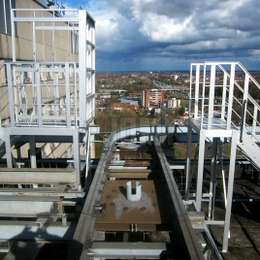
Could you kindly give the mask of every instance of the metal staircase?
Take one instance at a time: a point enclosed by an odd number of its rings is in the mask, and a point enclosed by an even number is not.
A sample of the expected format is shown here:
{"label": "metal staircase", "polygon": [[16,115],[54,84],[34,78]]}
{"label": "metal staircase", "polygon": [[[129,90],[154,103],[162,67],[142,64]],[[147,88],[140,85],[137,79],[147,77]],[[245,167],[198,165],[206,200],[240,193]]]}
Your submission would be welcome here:
{"label": "metal staircase", "polygon": [[260,148],[255,137],[249,134],[245,134],[243,138],[243,141],[238,144],[238,146],[246,158],[251,162],[253,166],[259,170],[260,170],[260,155],[259,157]]}
{"label": "metal staircase", "polygon": [[[249,160],[254,167],[260,170],[260,146],[258,146],[260,139],[260,108],[259,104],[260,96],[260,85],[250,73],[246,70],[244,66],[237,62],[207,62],[191,64],[190,75],[189,130],[188,137],[188,149],[186,169],[186,198],[189,198],[192,163],[196,162],[197,168],[196,182],[195,203],[196,210],[200,212],[204,210],[206,205],[208,206],[208,216],[206,217],[207,225],[219,225],[224,227],[222,249],[223,253],[228,251],[228,241],[232,232],[230,230],[230,224],[233,192],[235,173],[235,166],[237,150],[240,150],[243,155]],[[214,213],[216,198],[216,185],[222,186],[224,200],[225,216],[223,220],[218,219]],[[220,150],[223,144],[229,144],[230,152],[227,156],[229,157],[229,165],[217,171],[217,159],[222,157]],[[196,131],[199,135],[199,155],[197,160],[192,158],[192,131]],[[211,157],[211,163],[210,172],[206,179],[206,173],[204,165],[204,161],[206,157]],[[206,144],[212,148],[212,152],[208,153],[206,149]],[[217,174],[222,177],[222,183],[217,181]]]}
{"label": "metal staircase", "polygon": [[238,147],[246,158],[251,161],[256,168],[260,171],[260,147],[258,144],[260,141],[260,108],[259,104],[260,98],[260,85],[250,73],[246,69],[243,65],[238,62],[207,62],[203,63],[191,64],[191,87],[191,97],[190,108],[194,119],[200,123],[200,129],[212,129],[235,130],[239,131],[239,137]]}

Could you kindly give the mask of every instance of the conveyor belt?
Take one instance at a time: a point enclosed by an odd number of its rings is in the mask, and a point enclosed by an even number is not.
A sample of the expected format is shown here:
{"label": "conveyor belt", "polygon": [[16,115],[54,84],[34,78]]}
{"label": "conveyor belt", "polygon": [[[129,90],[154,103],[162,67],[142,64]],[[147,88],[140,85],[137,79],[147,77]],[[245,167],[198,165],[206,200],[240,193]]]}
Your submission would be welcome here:
{"label": "conveyor belt", "polygon": [[[106,179],[107,172],[106,170],[111,157],[115,142],[117,141],[117,136],[122,137],[120,134],[116,133],[111,135],[105,146],[93,180],[84,205],[74,236],[74,245],[73,252],[74,259],[89,259],[91,256],[91,250],[93,243],[93,237],[95,230],[96,214],[97,208],[100,202],[104,184]],[[187,259],[199,260],[204,259],[202,252],[202,249],[198,242],[198,238],[196,237],[187,214],[183,205],[182,200],[178,192],[176,184],[171,174],[171,171],[167,165],[165,155],[164,157],[158,141],[155,137],[155,149],[168,186],[173,204],[175,208],[176,222],[178,226],[177,230],[180,231],[179,241],[183,244],[180,249],[186,251],[181,254]],[[69,256],[71,260],[72,255]],[[77,250],[78,256],[76,253]]]}

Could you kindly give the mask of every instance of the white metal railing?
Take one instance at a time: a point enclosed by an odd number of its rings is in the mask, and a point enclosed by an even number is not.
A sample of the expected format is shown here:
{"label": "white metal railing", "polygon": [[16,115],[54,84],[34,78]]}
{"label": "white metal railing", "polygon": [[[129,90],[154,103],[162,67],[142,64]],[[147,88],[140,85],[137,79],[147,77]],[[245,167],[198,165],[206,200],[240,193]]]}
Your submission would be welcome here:
{"label": "white metal railing", "polygon": [[[67,9],[11,9],[12,63],[6,63],[7,78],[8,86],[8,102],[10,122],[11,126],[35,126],[60,125],[86,127],[89,121],[93,120],[95,111],[95,22],[85,10]],[[30,59],[33,62],[17,62],[18,59],[25,59],[22,52],[21,41],[17,41],[17,37],[23,37],[24,32],[30,48],[26,52],[26,60]],[[48,31],[47,37],[42,37],[44,31]],[[45,42],[41,42],[45,38]]]}
{"label": "white metal railing", "polygon": [[260,107],[257,98],[260,98],[260,85],[254,78],[245,68],[243,65],[238,62],[206,62],[204,63],[199,63],[191,64],[190,81],[190,101],[189,106],[190,116],[196,119],[200,120],[201,128],[211,128],[218,127],[226,129],[230,129],[233,127],[240,128],[241,132],[241,140],[245,132],[253,135],[257,134],[256,130],[259,125],[260,127],[259,116]]}
{"label": "white metal railing", "polygon": [[86,105],[86,110],[82,111],[83,108],[79,107],[79,68],[77,63],[71,63],[65,62],[59,63],[37,62],[18,62],[14,63],[6,63],[7,78],[8,84],[8,97],[10,124],[12,126],[43,126],[52,125],[79,126],[79,116],[81,112],[86,116],[84,120],[89,121],[94,117],[93,110],[91,106],[94,101],[94,93],[90,90],[86,92],[85,100],[90,100]]}

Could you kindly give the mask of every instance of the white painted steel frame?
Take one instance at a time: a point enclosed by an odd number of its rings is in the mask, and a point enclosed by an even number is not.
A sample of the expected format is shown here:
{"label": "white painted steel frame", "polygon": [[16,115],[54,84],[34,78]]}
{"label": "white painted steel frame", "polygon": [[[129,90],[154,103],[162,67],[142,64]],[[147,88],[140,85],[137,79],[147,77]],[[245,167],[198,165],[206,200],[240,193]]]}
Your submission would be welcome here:
{"label": "white painted steel frame", "polygon": [[[258,153],[260,150],[253,146],[254,139],[257,144],[258,138],[257,127],[260,125],[258,119],[260,108],[259,104],[251,95],[249,89],[252,84],[260,92],[260,85],[240,63],[236,62],[206,62],[191,64],[190,83],[190,96],[189,109],[190,113],[189,124],[189,134],[187,151],[186,180],[186,198],[188,198],[191,166],[191,152],[192,140],[190,135],[193,129],[199,133],[199,151],[196,196],[195,204],[197,211],[201,211],[203,199],[203,182],[205,147],[206,142],[215,144],[217,139],[222,142],[226,139],[231,143],[230,162],[229,166],[226,201],[225,220],[221,222],[214,220],[214,202],[216,181],[215,174],[216,154],[218,151],[215,145],[213,150],[209,191],[208,196],[209,208],[207,224],[212,225],[224,225],[224,230],[222,251],[227,253],[229,234],[233,191],[235,166],[237,146],[245,150],[247,144],[242,143],[244,139],[248,141],[248,145]],[[215,93],[216,87],[222,87],[221,104],[217,103]],[[238,102],[243,110],[240,116],[236,111],[237,107],[234,106],[234,101]],[[215,114],[215,107],[220,107],[220,121]],[[254,156],[249,158],[260,167],[260,162],[254,160]],[[248,102],[253,106],[253,113],[248,109]],[[242,94],[242,99],[240,102],[237,90]],[[234,115],[238,116],[239,122],[233,119]],[[208,95],[205,90],[209,86]],[[195,78],[194,75],[194,67],[195,69]],[[203,77],[203,82],[200,81]]]}
{"label": "white painted steel frame", "polygon": [[[59,30],[70,30],[78,33],[78,65],[79,71],[78,75],[79,95],[78,94],[79,102],[79,127],[87,127],[89,123],[93,120],[95,113],[95,37],[95,23],[91,16],[84,10],[68,9],[12,9],[11,12],[12,50],[12,59],[14,63],[17,59],[16,55],[15,24],[21,22],[28,22],[32,23],[33,47],[33,54],[32,56],[35,62],[37,62],[37,51],[36,30],[50,30],[53,35],[56,27]],[[58,13],[65,12],[69,15],[61,16],[56,16],[57,11]],[[49,13],[53,15],[46,17],[40,15],[44,13]],[[68,26],[57,25],[57,23],[67,23]],[[38,116],[41,115],[40,106],[38,106]],[[70,109],[68,109],[66,114],[68,119]],[[44,21],[44,25],[36,25],[40,23]],[[65,100],[68,107],[69,107],[68,99]],[[31,15],[27,15],[29,11]],[[72,62],[68,60],[67,62]],[[54,34],[52,38],[54,38]],[[67,122],[68,126],[69,122]]]}
{"label": "white painted steel frame", "polygon": [[[231,129],[235,127],[239,128],[242,124],[242,129],[256,137],[256,127],[260,125],[260,123],[258,119],[260,111],[260,106],[257,101],[250,94],[250,88],[255,87],[260,93],[260,85],[246,69],[243,65],[238,62],[207,62],[203,63],[191,63],[190,84],[190,93],[189,114],[195,119],[200,119],[201,128],[209,128],[218,126],[224,129]],[[235,123],[233,119],[234,116],[238,117],[242,116],[236,112],[233,105],[234,101],[239,101],[240,98],[235,91],[239,91],[244,95],[239,105],[243,106],[245,112],[239,123]],[[222,92],[220,104],[215,102],[215,87],[222,87]],[[220,108],[220,118],[222,121],[222,126],[218,121],[216,125],[214,118],[219,118],[216,115],[216,109]],[[252,104],[254,109],[252,113],[248,108],[248,103]],[[244,78],[242,86],[240,85],[239,78]],[[223,82],[220,82],[219,78],[219,74],[222,74]],[[206,88],[209,87],[209,93],[206,97]],[[250,123],[249,117],[252,122]]]}

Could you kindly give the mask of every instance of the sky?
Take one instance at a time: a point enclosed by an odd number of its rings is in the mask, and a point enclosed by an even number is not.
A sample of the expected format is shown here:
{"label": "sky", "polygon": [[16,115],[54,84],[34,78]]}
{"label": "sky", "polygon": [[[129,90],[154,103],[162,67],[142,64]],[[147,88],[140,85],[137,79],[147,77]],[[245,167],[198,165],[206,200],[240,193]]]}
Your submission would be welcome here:
{"label": "sky", "polygon": [[189,63],[194,62],[212,60],[239,61],[250,69],[260,70],[260,0],[77,0],[64,0],[63,4],[68,7],[86,9],[96,21],[96,61],[97,71],[120,71],[189,70]]}

